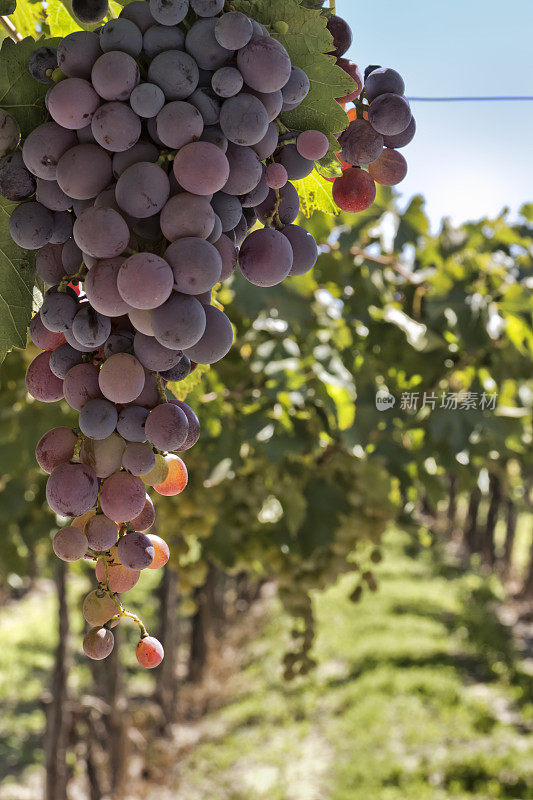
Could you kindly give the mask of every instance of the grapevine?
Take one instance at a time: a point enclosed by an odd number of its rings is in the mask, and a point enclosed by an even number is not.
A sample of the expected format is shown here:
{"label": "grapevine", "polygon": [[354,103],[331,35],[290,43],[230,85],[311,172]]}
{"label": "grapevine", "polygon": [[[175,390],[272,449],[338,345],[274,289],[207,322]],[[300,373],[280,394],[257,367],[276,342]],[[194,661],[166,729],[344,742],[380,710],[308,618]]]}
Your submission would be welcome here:
{"label": "grapevine", "polygon": [[[328,210],[362,211],[374,202],[377,183],[389,186],[402,181],[408,167],[398,149],[413,140],[415,127],[400,74],[389,68],[369,67],[363,79],[358,66],[344,57],[353,39],[347,23],[333,13],[287,0],[275,8],[264,0],[226,4],[221,0],[135,0],[98,29],[74,31],[57,42],[34,41],[25,65],[33,79],[40,119],[28,121],[19,109],[1,111],[0,193],[10,204],[9,233],[21,256],[35,253],[36,274],[45,287],[41,307],[28,324],[32,343],[41,350],[28,367],[26,385],[29,395],[45,404],[64,400],[79,413],[78,428],[56,427],[46,433],[37,445],[36,458],[48,476],[46,494],[50,509],[68,523],[54,536],[53,551],[63,561],[93,560],[97,587],[84,599],[83,614],[90,627],[82,647],[96,661],[107,657],[113,649],[113,627],[126,618],[138,625],[137,659],[144,668],[157,667],[164,655],[163,646],[125,606],[121,597],[136,584],[143,569],[163,568],[170,556],[168,544],[151,532],[156,512],[146,487],[171,498],[186,490],[189,472],[181,456],[198,442],[201,427],[196,412],[181,398],[180,382],[225,357],[233,343],[233,327],[216,298],[217,287],[238,269],[251,285],[271,287],[312,270],[319,252],[311,233],[295,222],[301,210],[308,215],[319,203],[300,202],[303,183],[312,178],[328,197]],[[107,1],[74,0],[73,12],[82,23],[100,23],[108,14]],[[331,79],[330,97],[313,100],[318,86],[317,65]],[[290,27],[296,15],[303,26],[314,26],[315,38],[299,38]],[[302,564],[302,586],[311,578]]]}

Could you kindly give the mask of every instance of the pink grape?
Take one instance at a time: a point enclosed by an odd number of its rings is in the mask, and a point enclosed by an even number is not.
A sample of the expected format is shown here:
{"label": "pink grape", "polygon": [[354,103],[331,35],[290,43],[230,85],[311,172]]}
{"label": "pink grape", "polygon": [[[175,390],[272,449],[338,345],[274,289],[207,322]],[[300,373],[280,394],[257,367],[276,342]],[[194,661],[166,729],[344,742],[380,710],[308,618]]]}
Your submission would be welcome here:
{"label": "pink grape", "polygon": [[73,431],[69,427],[60,426],[52,429],[43,435],[36,446],[36,459],[42,470],[50,474],[59,464],[69,462],[73,456],[77,438]]}
{"label": "pink grape", "polygon": [[132,570],[140,570],[148,567],[153,561],[155,553],[155,549],[150,539],[144,533],[135,531],[127,533],[119,539],[117,550],[120,560],[124,566]]}
{"label": "pink grape", "polygon": [[105,397],[113,402],[122,404],[134,401],[140,394],[145,384],[145,374],[142,366],[135,356],[125,353],[119,353],[112,356],[105,361],[100,370],[99,379],[100,390]]}
{"label": "pink grape", "polygon": [[56,555],[63,561],[72,562],[79,560],[85,556],[88,546],[87,536],[75,526],[68,526],[58,531],[55,536],[53,542],[53,548]]}
{"label": "pink grape", "polygon": [[85,534],[90,548],[97,552],[108,550],[116,543],[118,535],[118,527],[116,523],[102,514],[97,514],[88,521],[85,528]]}
{"label": "pink grape", "polygon": [[117,280],[117,287],[121,296],[128,305],[134,308],[145,309],[154,309],[166,301],[170,295],[173,287],[174,277],[171,267],[163,258],[151,253],[136,253],[125,260],[118,271]]}
{"label": "pink grape", "polygon": [[100,503],[103,513],[111,519],[117,522],[127,522],[138,516],[144,508],[146,492],[141,479],[126,472],[117,472],[104,481],[100,495]]}
{"label": "pink grape", "polygon": [[155,511],[154,506],[149,496],[147,494],[146,497],[145,504],[142,512],[137,517],[130,521],[130,524],[134,531],[144,531],[150,528],[155,523]]}
{"label": "pink grape", "polygon": [[62,399],[64,390],[63,381],[56,377],[52,372],[49,365],[51,352],[46,351],[39,354],[30,364],[27,371],[25,380],[28,393],[34,398],[43,402],[55,402]]}
{"label": "pink grape", "polygon": [[154,534],[147,534],[154,548],[154,558],[151,564],[149,565],[149,569],[158,569],[164,566],[168,562],[170,555],[170,550],[168,544],[160,537]]}
{"label": "pink grape", "polygon": [[98,496],[98,481],[96,475],[92,469],[84,464],[63,463],[57,466],[49,476],[46,487],[46,495],[49,506],[55,513],[68,517],[80,516],[95,506]]}
{"label": "pink grape", "polygon": [[66,402],[75,410],[80,411],[87,402],[102,397],[98,380],[98,368],[92,364],[84,363],[72,367],[67,374],[63,384]]}
{"label": "pink grape", "polygon": [[157,667],[162,661],[164,657],[164,649],[161,643],[153,637],[149,636],[146,636],[141,639],[137,645],[136,651],[137,659],[140,665],[150,669]]}
{"label": "pink grape", "polygon": [[126,448],[123,455],[123,464],[124,468],[134,475],[141,476],[148,474],[152,470],[155,465],[155,454],[148,443],[132,442],[127,444]]}
{"label": "pink grape", "polygon": [[83,615],[89,625],[97,627],[104,625],[113,617],[117,614],[119,610],[118,606],[111,597],[100,589],[95,589],[84,598],[82,609]]}
{"label": "pink grape", "polygon": [[121,316],[129,312],[131,308],[123,299],[119,293],[117,283],[119,270],[124,262],[124,257],[101,260],[91,268],[84,282],[84,289],[90,303],[96,311],[111,317]]}
{"label": "pink grape", "polygon": [[188,420],[184,411],[177,406],[171,403],[163,403],[151,411],[146,421],[145,426],[146,435],[149,442],[159,450],[170,451],[174,450],[182,446],[186,442],[188,431]]}
{"label": "pink grape", "polygon": [[314,161],[320,160],[327,154],[329,147],[329,141],[327,136],[322,132],[315,130],[308,130],[299,134],[296,141],[296,147],[300,155],[304,158]]}
{"label": "pink grape", "polygon": [[108,657],[112,651],[114,646],[114,636],[111,630],[100,627],[101,628],[93,627],[85,636],[83,642],[83,648],[86,655],[93,660],[102,660]]}

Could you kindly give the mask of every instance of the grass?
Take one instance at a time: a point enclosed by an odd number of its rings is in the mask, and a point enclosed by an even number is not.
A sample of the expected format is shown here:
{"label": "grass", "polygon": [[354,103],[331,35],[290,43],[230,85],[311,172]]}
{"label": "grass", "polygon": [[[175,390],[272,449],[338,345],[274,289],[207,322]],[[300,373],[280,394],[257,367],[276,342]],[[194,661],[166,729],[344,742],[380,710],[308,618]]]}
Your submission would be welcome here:
{"label": "grass", "polygon": [[[171,746],[155,763],[154,776],[167,774],[170,798],[237,800],[431,800],[488,800],[492,798],[533,799],[533,686],[516,653],[509,632],[499,624],[493,610],[501,595],[498,582],[467,573],[445,561],[437,551],[418,548],[397,530],[388,534],[388,556],[380,570],[380,590],[355,606],[347,599],[355,580],[348,576],[316,599],[318,670],[306,680],[287,686],[281,680],[279,666],[289,627],[276,603],[272,606],[267,624],[245,653],[243,669],[233,683],[229,701],[201,721],[202,740],[178,761]],[[157,797],[167,800],[159,785]]]}
{"label": "grass", "polygon": [[[533,800],[533,683],[515,649],[511,633],[499,623],[494,611],[503,594],[497,580],[462,570],[435,546],[425,547],[395,529],[387,535],[386,558],[378,570],[380,590],[355,605],[347,599],[354,585],[354,576],[345,576],[336,586],[314,598],[318,623],[315,655],[320,666],[308,677],[287,686],[281,678],[280,662],[289,640],[290,623],[275,600],[270,603],[252,639],[243,645],[217,700],[217,709],[179,726],[174,740],[150,747],[149,778],[130,795],[148,800],[349,800]],[[41,764],[39,741],[44,720],[38,698],[48,683],[55,637],[55,607],[53,593],[28,596],[0,612],[0,787],[26,780],[26,768]],[[76,630],[73,684],[77,692],[90,687],[89,669],[79,653],[80,615],[73,613]],[[133,607],[140,611],[155,587],[153,575],[147,575],[131,594]],[[131,671],[130,693],[136,696],[149,692],[153,675]],[[77,574],[70,587],[74,606],[86,587],[85,578]],[[124,646],[129,668],[134,647]],[[127,637],[129,645],[136,637],[132,630]]]}

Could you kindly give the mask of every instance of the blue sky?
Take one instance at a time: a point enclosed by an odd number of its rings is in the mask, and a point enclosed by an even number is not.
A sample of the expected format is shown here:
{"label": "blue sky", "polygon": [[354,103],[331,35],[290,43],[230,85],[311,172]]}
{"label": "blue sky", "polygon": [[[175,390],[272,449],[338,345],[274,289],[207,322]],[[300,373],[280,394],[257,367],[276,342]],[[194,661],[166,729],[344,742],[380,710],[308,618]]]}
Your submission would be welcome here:
{"label": "blue sky", "polygon": [[[348,21],[354,33],[354,42],[347,55],[362,67],[374,63],[397,68],[406,80],[407,95],[420,96],[465,95],[533,95],[533,0],[508,0],[503,4],[494,0],[448,0],[444,3],[427,0],[380,0],[379,4],[352,0],[337,0],[336,12]],[[405,198],[421,192],[427,200],[427,210],[435,227],[444,215],[457,222],[497,214],[506,204],[515,212],[523,201],[533,201],[533,102],[412,104],[417,123],[417,137],[403,152],[409,162],[409,173],[399,188]]]}

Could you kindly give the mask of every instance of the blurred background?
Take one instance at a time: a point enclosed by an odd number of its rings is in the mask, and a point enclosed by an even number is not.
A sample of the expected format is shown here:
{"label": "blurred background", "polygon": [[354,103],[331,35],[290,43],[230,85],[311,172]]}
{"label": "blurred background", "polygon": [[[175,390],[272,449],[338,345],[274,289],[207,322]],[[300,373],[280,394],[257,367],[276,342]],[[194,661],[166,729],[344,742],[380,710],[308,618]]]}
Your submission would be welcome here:
{"label": "blurred background", "polygon": [[[108,661],[90,664],[81,654],[82,600],[95,581],[90,565],[57,563],[50,545],[59,523],[45,506],[45,477],[34,462],[34,446],[46,429],[76,422],[68,406],[36,404],[25,392],[24,373],[36,350],[12,351],[0,369],[0,525],[0,800],[66,799],[316,800],[473,800],[533,798],[533,581],[531,299],[533,241],[532,164],[528,144],[533,102],[414,103],[418,132],[406,153],[410,171],[399,192],[382,189],[373,208],[356,216],[315,216],[305,223],[321,245],[321,257],[312,273],[259,292],[236,275],[217,295],[236,328],[236,344],[225,360],[173,387],[199,413],[203,438],[186,457],[190,484],[179,498],[158,498],[157,532],[171,544],[172,560],[162,573],[143,574],[128,603],[165,642],[166,660],[152,673],[138,671],[134,653],[136,631],[124,624]],[[354,29],[353,61],[399,68],[413,97],[533,95],[530,35],[533,9],[525,0],[502,6],[452,1],[437,10],[417,1],[401,6],[385,0],[377,10],[339,1],[337,11]]]}

